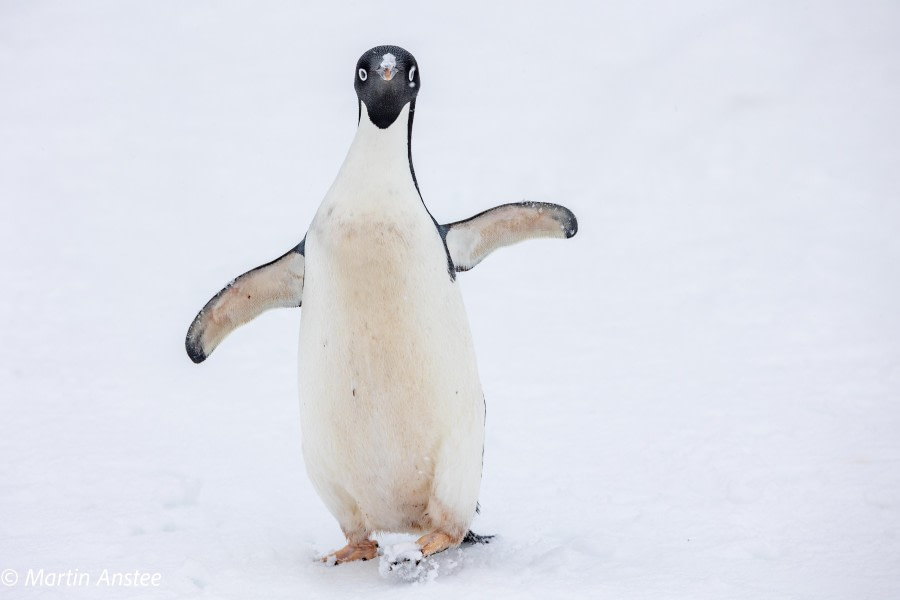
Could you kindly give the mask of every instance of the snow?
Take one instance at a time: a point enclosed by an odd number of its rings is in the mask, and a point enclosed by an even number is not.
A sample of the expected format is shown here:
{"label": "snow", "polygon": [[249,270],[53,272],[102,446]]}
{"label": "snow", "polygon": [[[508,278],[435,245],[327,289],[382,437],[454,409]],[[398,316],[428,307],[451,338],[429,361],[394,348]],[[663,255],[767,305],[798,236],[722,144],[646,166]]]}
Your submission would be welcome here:
{"label": "snow", "polygon": [[[0,310],[0,582],[3,598],[396,598],[428,593],[432,598],[895,598],[900,588],[900,170],[900,59],[896,2],[515,3],[392,4],[335,3],[13,2],[0,5],[0,248],[4,273]],[[357,124],[352,72],[361,52],[385,42],[409,49],[423,70],[413,145],[418,181],[433,215],[448,223],[498,204],[524,200],[565,203],[580,219],[578,236],[505,248],[459,278],[469,310],[488,407],[484,478],[475,532],[498,535],[492,543],[438,556],[413,583],[381,575],[374,561],[328,568],[312,559],[342,545],[341,533],[304,476],[295,385],[298,310],[275,310],[235,333],[200,367],[184,355],[183,335],[198,309],[231,278],[296,246],[343,159]],[[89,574],[91,586],[25,586],[28,569]],[[158,586],[97,586],[103,572],[118,573],[160,574]]]}
{"label": "snow", "polygon": [[380,67],[383,69],[388,69],[393,70],[396,66],[396,57],[390,53],[386,53],[383,57]]}

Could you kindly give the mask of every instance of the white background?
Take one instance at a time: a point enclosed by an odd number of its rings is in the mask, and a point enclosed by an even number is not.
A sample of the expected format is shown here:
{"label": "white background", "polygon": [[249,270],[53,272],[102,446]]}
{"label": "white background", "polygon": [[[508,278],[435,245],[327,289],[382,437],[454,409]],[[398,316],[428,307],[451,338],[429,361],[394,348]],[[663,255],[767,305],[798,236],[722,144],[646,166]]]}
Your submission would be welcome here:
{"label": "white background", "polygon": [[[896,598],[900,587],[900,249],[900,10],[895,2],[691,2],[422,3],[418,2],[2,2],[0,8],[0,567],[19,571],[20,585],[3,590],[3,598],[375,598],[424,594],[437,598]],[[418,585],[382,579],[373,562],[326,568],[311,559],[343,544],[340,531],[311,488],[302,464],[295,380],[299,310],[274,311],[232,335],[205,364],[195,367],[183,352],[183,336],[196,311],[231,277],[281,254],[301,240],[353,137],[357,112],[352,84],[356,59],[369,46],[396,43],[415,53],[422,71],[413,147],[420,188],[435,218],[451,222],[500,203],[525,199],[564,203],[578,215],[581,231],[572,241],[537,241],[501,251],[461,278],[489,407],[479,532],[498,534],[494,544],[442,555]],[[28,569],[160,572],[163,585],[147,589],[24,588]]]}

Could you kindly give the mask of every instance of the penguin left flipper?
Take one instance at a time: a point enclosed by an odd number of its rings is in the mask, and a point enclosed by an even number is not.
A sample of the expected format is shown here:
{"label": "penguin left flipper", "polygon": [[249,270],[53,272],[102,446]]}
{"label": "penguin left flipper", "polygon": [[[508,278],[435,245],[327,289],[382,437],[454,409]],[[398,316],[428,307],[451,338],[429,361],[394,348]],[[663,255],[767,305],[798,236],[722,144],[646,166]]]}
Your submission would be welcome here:
{"label": "penguin left flipper", "polygon": [[240,275],[208,301],[192,322],[186,335],[185,346],[189,356],[195,364],[204,361],[224,338],[235,329],[253,319],[266,310],[278,307],[297,307],[301,306],[305,269],[304,240],[299,245],[275,260]]}
{"label": "penguin left flipper", "polygon": [[558,204],[535,202],[522,202],[497,206],[468,219],[441,226],[446,233],[445,238],[448,252],[457,272],[470,270],[496,249],[532,238],[572,238],[577,232],[577,221],[575,215],[568,209]]}

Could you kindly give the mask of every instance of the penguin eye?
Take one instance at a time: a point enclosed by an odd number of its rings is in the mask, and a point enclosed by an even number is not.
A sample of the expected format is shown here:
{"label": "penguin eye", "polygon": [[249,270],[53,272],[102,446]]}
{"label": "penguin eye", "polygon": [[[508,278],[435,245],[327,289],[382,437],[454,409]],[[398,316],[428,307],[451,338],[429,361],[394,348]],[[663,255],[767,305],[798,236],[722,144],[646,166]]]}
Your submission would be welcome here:
{"label": "penguin eye", "polygon": [[360,68],[358,72],[358,75],[361,81],[366,81],[367,77],[367,73],[365,69]]}
{"label": "penguin eye", "polygon": [[412,82],[414,78],[414,75],[416,70],[416,66],[412,66],[409,72],[409,81]]}

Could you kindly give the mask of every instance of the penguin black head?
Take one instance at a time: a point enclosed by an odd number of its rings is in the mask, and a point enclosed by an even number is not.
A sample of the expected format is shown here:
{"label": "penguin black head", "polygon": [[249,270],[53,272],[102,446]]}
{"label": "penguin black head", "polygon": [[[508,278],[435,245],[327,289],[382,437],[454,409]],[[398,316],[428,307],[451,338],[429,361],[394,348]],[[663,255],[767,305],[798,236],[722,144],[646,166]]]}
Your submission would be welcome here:
{"label": "penguin black head", "polygon": [[419,70],[415,59],[409,52],[397,46],[384,45],[372,48],[363,54],[356,65],[355,80],[355,89],[359,100],[365,104],[371,122],[381,129],[386,129],[395,121],[406,104],[414,102],[420,87]]}

